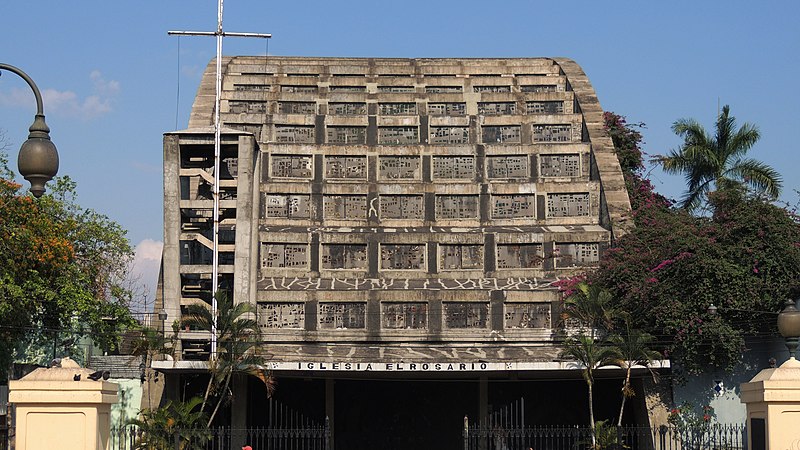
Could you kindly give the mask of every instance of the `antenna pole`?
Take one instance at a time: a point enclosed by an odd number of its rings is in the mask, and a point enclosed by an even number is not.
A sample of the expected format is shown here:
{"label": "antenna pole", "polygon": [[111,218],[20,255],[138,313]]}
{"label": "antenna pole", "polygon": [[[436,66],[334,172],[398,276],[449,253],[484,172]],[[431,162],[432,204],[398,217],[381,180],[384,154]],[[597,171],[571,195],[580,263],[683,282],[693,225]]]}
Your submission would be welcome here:
{"label": "antenna pole", "polygon": [[217,357],[217,328],[218,306],[217,296],[219,288],[219,247],[220,183],[221,148],[221,135],[220,112],[222,81],[222,58],[223,40],[224,36],[262,38],[271,38],[272,34],[250,33],[228,33],[223,30],[223,0],[218,0],[217,23],[217,28],[215,32],[192,31],[168,31],[168,35],[216,36],[216,56],[214,124],[214,184],[212,188],[213,200],[213,236],[212,259],[212,286],[211,313],[212,317],[211,332],[211,348],[210,361]]}

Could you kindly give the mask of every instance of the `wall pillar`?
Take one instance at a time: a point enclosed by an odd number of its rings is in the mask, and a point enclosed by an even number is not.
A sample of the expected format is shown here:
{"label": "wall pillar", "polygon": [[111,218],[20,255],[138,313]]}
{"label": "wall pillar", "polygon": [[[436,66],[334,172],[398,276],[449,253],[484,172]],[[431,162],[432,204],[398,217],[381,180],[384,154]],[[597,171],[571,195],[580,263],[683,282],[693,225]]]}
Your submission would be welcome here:
{"label": "wall pillar", "polygon": [[20,380],[9,381],[9,401],[16,406],[16,450],[107,450],[109,445],[111,405],[117,402],[118,385],[103,380],[95,381],[88,378],[93,371],[81,367],[68,358],[63,358],[61,367],[37,369]]}
{"label": "wall pillar", "polygon": [[748,446],[749,450],[782,450],[796,448],[800,445],[800,379],[800,363],[793,357],[779,367],[762,370],[749,382],[741,384],[741,401],[746,404],[747,414]]}

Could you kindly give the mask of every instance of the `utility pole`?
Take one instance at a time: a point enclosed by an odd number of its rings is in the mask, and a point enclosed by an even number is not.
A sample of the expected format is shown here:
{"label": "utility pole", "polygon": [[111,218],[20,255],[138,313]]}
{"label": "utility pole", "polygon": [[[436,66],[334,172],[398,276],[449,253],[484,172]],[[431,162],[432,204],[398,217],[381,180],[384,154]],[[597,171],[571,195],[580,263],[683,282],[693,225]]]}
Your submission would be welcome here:
{"label": "utility pole", "polygon": [[211,359],[216,358],[217,350],[217,294],[219,286],[219,216],[220,208],[219,204],[220,198],[219,192],[220,180],[221,146],[221,139],[220,110],[222,83],[222,60],[223,38],[227,36],[236,37],[262,38],[266,39],[271,38],[271,34],[225,32],[223,28],[223,0],[218,0],[217,30],[213,32],[195,31],[168,31],[168,35],[209,36],[216,36],[216,80],[214,122],[214,184],[212,188],[213,204],[213,236],[212,259],[212,302]]}

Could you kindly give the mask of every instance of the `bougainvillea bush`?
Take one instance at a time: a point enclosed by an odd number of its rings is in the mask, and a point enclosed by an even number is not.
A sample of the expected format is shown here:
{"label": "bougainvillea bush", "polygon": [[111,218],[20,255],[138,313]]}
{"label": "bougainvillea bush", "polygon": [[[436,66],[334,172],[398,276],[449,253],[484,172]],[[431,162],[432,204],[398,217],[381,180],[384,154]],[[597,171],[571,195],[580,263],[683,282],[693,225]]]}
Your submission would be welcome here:
{"label": "bougainvillea bush", "polygon": [[[712,193],[709,198],[707,215],[693,215],[682,209],[674,208],[671,202],[656,192],[643,174],[642,153],[639,149],[641,135],[627,126],[623,118],[607,112],[606,123],[617,148],[631,199],[635,229],[616,241],[606,253],[598,270],[588,275],[588,280],[611,290],[622,308],[637,318],[636,326],[656,336],[660,349],[687,374],[703,372],[710,369],[732,370],[741,359],[746,337],[774,333],[776,316],[768,313],[779,311],[790,290],[800,279],[800,224],[794,214],[738,187],[732,187]],[[708,307],[713,304],[718,308],[716,314],[711,314]]]}

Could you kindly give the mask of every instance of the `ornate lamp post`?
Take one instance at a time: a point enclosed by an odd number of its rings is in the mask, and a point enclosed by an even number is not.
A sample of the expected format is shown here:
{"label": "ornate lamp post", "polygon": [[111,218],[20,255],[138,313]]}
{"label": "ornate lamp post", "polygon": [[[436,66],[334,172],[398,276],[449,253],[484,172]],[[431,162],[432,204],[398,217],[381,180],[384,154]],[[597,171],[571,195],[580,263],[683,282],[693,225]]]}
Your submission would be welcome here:
{"label": "ornate lamp post", "polygon": [[30,190],[36,198],[41,197],[45,191],[45,184],[57,174],[59,163],[58,153],[49,136],[50,129],[45,122],[42,97],[38,88],[31,78],[23,71],[11,65],[0,63],[0,75],[2,70],[15,73],[25,80],[33,91],[37,104],[37,112],[33,123],[29,129],[29,138],[22,144],[18,157],[18,168],[21,175],[32,184]]}
{"label": "ornate lamp post", "polygon": [[795,306],[795,301],[787,298],[784,308],[778,316],[777,323],[778,329],[780,333],[785,339],[789,353],[790,359],[795,359],[798,346],[800,342],[800,311]]}

